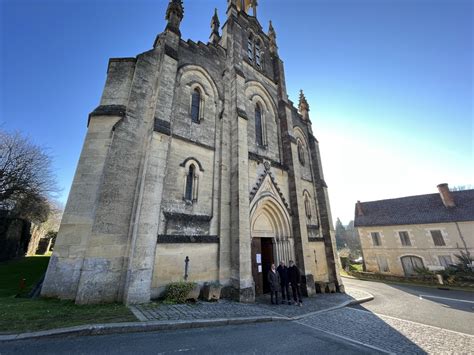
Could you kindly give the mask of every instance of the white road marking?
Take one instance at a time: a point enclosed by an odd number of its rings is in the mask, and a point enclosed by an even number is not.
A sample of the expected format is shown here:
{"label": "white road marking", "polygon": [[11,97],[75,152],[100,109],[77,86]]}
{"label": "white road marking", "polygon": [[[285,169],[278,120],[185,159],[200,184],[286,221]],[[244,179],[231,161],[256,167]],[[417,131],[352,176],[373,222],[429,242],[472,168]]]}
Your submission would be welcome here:
{"label": "white road marking", "polygon": [[384,349],[365,343],[338,334],[313,326],[303,323],[299,321],[294,321],[294,322],[307,327],[311,328],[330,335],[334,337],[343,339],[351,343],[364,346],[383,353],[388,354],[394,355],[397,353],[390,352]]}
{"label": "white road marking", "polygon": [[444,328],[439,327],[413,321],[395,317],[382,314],[376,313],[370,311],[366,311],[358,309],[352,308],[346,308],[347,310],[351,310],[360,312],[369,313],[378,316],[385,317],[401,321],[407,322],[418,325],[428,327],[453,333],[457,334],[474,338],[474,335],[473,335],[466,333],[451,330]]}
{"label": "white road marking", "polygon": [[461,299],[449,298],[436,296],[426,295],[421,295],[420,293],[419,297],[420,299],[427,298],[431,298],[447,300],[461,302],[470,303],[474,304],[474,301],[463,300]]}

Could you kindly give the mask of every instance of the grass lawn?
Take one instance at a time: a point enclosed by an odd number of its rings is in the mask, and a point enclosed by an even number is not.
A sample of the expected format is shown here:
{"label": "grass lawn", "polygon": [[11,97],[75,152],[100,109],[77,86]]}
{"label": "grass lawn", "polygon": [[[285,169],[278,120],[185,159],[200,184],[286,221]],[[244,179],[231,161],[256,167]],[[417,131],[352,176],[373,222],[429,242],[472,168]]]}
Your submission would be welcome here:
{"label": "grass lawn", "polygon": [[[137,321],[128,308],[120,304],[86,305],[77,305],[70,301],[62,301],[55,299],[30,299],[24,297],[46,271],[49,257],[39,256],[35,257],[26,257],[18,260],[0,263],[0,333],[16,333],[72,326],[84,324]],[[20,279],[25,279],[25,289],[19,293]],[[23,297],[15,298],[20,293]]]}

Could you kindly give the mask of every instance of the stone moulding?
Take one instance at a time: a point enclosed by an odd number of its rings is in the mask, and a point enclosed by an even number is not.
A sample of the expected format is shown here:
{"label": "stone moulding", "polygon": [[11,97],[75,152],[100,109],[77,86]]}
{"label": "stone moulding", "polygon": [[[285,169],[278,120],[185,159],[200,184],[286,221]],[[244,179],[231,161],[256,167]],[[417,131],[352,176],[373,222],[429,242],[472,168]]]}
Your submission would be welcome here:
{"label": "stone moulding", "polygon": [[283,204],[288,212],[289,216],[292,216],[293,214],[290,208],[288,203],[285,198],[274,177],[270,171],[266,169],[264,173],[259,176],[256,183],[250,193],[249,200],[249,202],[252,202],[260,188],[265,180],[266,176],[268,175],[276,190],[276,191],[280,197]]}
{"label": "stone moulding", "polygon": [[92,117],[99,116],[112,116],[125,117],[126,113],[126,106],[122,105],[100,105],[90,113],[88,119],[87,126],[89,126],[90,120]]}
{"label": "stone moulding", "polygon": [[206,144],[198,142],[198,141],[187,138],[184,137],[174,133],[171,134],[173,138],[179,139],[186,142],[194,144],[197,146],[213,151],[215,151],[215,147],[210,146]]}
{"label": "stone moulding", "polygon": [[190,214],[182,213],[178,212],[164,211],[163,213],[166,219],[169,220],[171,219],[176,220],[197,221],[204,222],[208,222],[212,219],[211,215]]}
{"label": "stone moulding", "polygon": [[240,108],[237,108],[237,112],[238,116],[246,120],[248,120],[248,117],[246,112],[244,112],[246,111]]}
{"label": "stone moulding", "polygon": [[219,237],[214,235],[158,235],[157,240],[157,244],[177,244],[200,243],[209,243],[207,244],[215,243],[219,243]]}
{"label": "stone moulding", "polygon": [[157,132],[170,136],[171,134],[170,122],[156,118],[155,117],[154,126],[154,131]]}
{"label": "stone moulding", "polygon": [[308,242],[324,242],[324,238],[322,237],[308,237]]}
{"label": "stone moulding", "polygon": [[204,170],[201,163],[200,162],[197,158],[193,157],[189,157],[185,159],[180,165],[181,167],[185,167],[186,163],[191,160],[195,161],[198,165],[199,166],[199,170],[202,172],[204,172]]}
{"label": "stone moulding", "polygon": [[178,52],[174,49],[171,47],[167,45],[165,45],[164,50],[165,54],[174,59],[177,61],[178,61]]}
{"label": "stone moulding", "polygon": [[265,157],[255,153],[251,152],[249,152],[248,155],[249,159],[261,163],[265,160],[269,161],[271,164],[271,166],[282,170],[287,171],[289,170],[288,166],[285,165],[279,162]]}

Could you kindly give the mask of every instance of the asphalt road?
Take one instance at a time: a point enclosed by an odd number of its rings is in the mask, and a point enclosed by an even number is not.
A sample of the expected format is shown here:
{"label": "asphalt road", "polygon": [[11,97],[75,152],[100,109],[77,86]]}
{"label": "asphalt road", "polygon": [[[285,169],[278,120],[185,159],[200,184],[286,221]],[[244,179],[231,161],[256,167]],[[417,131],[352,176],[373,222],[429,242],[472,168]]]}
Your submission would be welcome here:
{"label": "asphalt road", "polygon": [[272,353],[283,354],[314,353],[327,354],[357,354],[380,353],[405,354],[474,353],[474,293],[459,291],[448,291],[425,287],[378,283],[344,278],[345,287],[364,290],[374,295],[374,300],[358,306],[348,307],[311,315],[297,321],[264,323],[219,327],[144,333],[133,333],[96,336],[53,338],[46,338],[0,343],[0,354],[127,354],[131,353],[156,354],[186,353],[197,354],[263,354]]}
{"label": "asphalt road", "polygon": [[144,333],[133,333],[98,336],[57,338],[17,341],[0,344],[0,354],[132,354],[172,354],[176,353],[197,354],[268,354],[282,353],[289,354],[307,353],[336,354],[377,354],[377,351],[323,333],[311,327],[291,322],[274,322],[245,325]]}
{"label": "asphalt road", "polygon": [[373,301],[353,307],[360,310],[364,310],[379,314],[398,318],[445,329],[464,333],[474,335],[474,292],[447,290],[441,290],[436,288],[417,286],[384,283],[343,278],[344,284],[349,287],[354,287],[368,292],[375,296]]}

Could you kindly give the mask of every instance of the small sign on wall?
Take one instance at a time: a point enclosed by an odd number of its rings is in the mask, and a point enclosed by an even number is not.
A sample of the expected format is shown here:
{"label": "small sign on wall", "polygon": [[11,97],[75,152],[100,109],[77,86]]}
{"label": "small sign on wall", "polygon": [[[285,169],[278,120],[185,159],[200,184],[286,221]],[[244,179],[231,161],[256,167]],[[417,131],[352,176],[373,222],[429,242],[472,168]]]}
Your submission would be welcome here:
{"label": "small sign on wall", "polygon": [[261,264],[261,254],[256,254],[256,262],[257,264]]}
{"label": "small sign on wall", "polygon": [[258,272],[261,273],[262,271],[262,265],[258,265]]}

